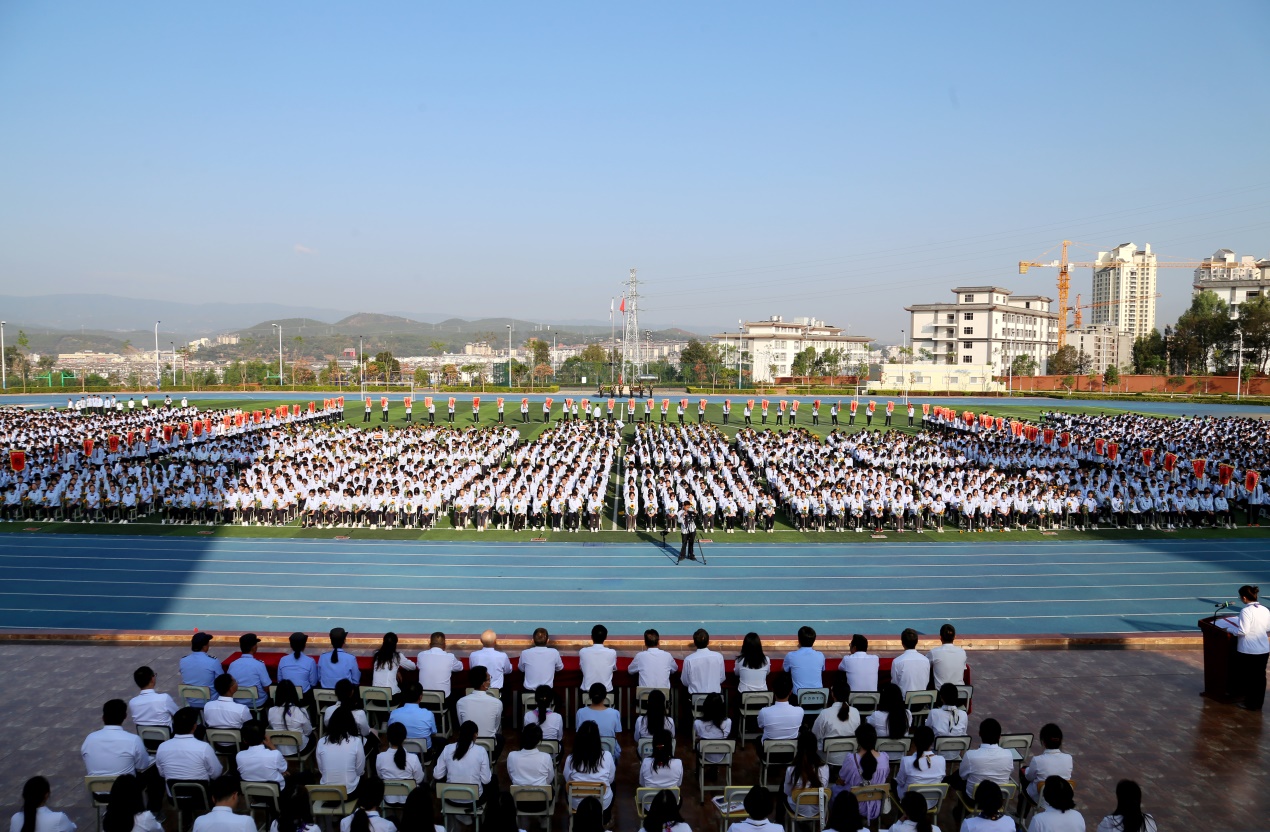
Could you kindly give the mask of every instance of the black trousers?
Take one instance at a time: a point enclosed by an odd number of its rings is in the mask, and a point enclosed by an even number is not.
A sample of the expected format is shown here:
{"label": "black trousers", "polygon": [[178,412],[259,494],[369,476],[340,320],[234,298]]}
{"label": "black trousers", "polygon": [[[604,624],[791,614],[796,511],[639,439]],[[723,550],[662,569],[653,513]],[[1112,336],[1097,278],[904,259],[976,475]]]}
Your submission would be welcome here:
{"label": "black trousers", "polygon": [[1236,653],[1236,670],[1239,690],[1243,693],[1245,706],[1250,709],[1261,710],[1264,704],[1267,682],[1267,661],[1270,657],[1268,653],[1254,654]]}
{"label": "black trousers", "polygon": [[679,556],[680,559],[689,558],[695,559],[694,547],[696,535],[695,532],[682,534],[681,544],[681,548]]}

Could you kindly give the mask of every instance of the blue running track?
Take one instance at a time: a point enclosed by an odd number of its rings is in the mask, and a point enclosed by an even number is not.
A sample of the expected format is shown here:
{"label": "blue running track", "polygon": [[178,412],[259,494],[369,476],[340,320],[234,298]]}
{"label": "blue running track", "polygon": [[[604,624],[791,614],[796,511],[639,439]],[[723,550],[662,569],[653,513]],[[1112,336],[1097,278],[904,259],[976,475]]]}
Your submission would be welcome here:
{"label": "blue running track", "polygon": [[0,534],[0,629],[84,631],[123,630],[321,631],[337,624],[355,632],[478,632],[488,626],[514,633],[545,625],[556,633],[583,633],[600,621],[615,634],[634,635],[651,625],[670,635],[686,635],[703,625],[716,634],[790,635],[804,622],[827,634],[891,633],[906,625],[931,634],[946,620],[966,634],[1121,633],[1194,631],[1195,621],[1244,583],[1270,584],[1270,547],[1264,539],[1042,542],[998,540],[988,544],[929,536],[919,542],[876,544],[715,544],[704,547],[710,563],[674,565],[673,556],[656,544],[406,542]]}

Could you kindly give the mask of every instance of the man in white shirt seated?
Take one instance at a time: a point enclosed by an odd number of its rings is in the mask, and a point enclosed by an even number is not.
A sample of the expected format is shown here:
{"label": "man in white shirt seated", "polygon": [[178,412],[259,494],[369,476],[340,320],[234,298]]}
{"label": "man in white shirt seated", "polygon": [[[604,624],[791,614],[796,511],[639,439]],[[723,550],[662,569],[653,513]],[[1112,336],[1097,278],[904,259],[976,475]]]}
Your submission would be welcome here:
{"label": "man in white shirt seated", "polygon": [[685,657],[681,680],[691,694],[721,693],[726,673],[724,657],[719,653],[708,649],[710,638],[706,629],[698,629],[693,636],[695,651]]}
{"label": "man in white shirt seated", "polygon": [[964,684],[967,661],[967,655],[964,649],[954,644],[956,631],[952,623],[946,623],[940,627],[941,645],[930,650],[928,656],[934,678],[934,686],[937,691],[945,682],[957,685]]}
{"label": "man in white shirt seated", "polygon": [[533,646],[523,651],[519,658],[519,669],[523,675],[522,689],[528,693],[543,685],[554,688],[555,673],[563,669],[563,662],[558,650],[548,646],[549,634],[545,628],[539,627],[533,631]]}
{"label": "man in white shirt seated", "polygon": [[501,691],[504,685],[504,675],[513,671],[511,660],[507,654],[497,649],[497,633],[491,629],[487,629],[480,636],[482,647],[471,653],[468,664],[469,669],[480,666],[485,667],[489,675],[490,689]]}
{"label": "man in white shirt seated", "polygon": [[860,634],[853,634],[849,647],[849,654],[841,661],[840,668],[846,675],[852,692],[878,692],[878,679],[880,664],[880,658],[868,653],[868,639]]}
{"label": "man in white shirt seated", "polygon": [[87,735],[80,748],[87,776],[118,776],[126,774],[135,775],[147,791],[147,805],[157,817],[162,817],[164,804],[164,785],[152,757],[139,737],[135,734],[125,731],[122,726],[127,714],[127,704],[121,699],[112,699],[103,704],[102,715],[103,728]]}
{"label": "man in white shirt seated", "polygon": [[160,745],[155,755],[156,765],[164,781],[187,780],[208,783],[222,774],[223,768],[210,744],[195,737],[194,732],[199,720],[199,711],[193,707],[180,708],[173,718],[173,737]]}
{"label": "man in white shirt seated", "polygon": [[1028,766],[1021,772],[1027,784],[1026,795],[1034,803],[1039,803],[1039,792],[1049,776],[1058,776],[1066,780],[1072,780],[1073,762],[1071,755],[1061,750],[1063,735],[1061,729],[1056,724],[1048,723],[1040,729],[1039,738],[1044,748],[1042,753],[1033,757]]}
{"label": "man in white shirt seated", "polygon": [[771,791],[761,785],[755,785],[747,792],[743,802],[744,808],[748,816],[746,820],[734,823],[729,826],[728,832],[781,832],[783,826],[768,819],[774,809],[774,802]]}
{"label": "man in white shirt seated", "polygon": [[240,782],[237,778],[227,775],[217,777],[211,785],[211,792],[214,803],[211,812],[197,818],[193,825],[193,832],[256,832],[256,823],[250,814],[236,814],[240,798]]}
{"label": "man in white shirt seated", "polygon": [[250,720],[242,726],[242,738],[245,749],[237,753],[235,760],[239,777],[245,782],[272,782],[285,787],[288,768],[286,759],[280,751],[276,750],[266,736],[260,723],[255,720]]}
{"label": "man in white shirt seated", "polygon": [[463,671],[462,662],[456,657],[446,652],[446,638],[444,633],[440,631],[431,633],[429,648],[419,654],[416,661],[419,675],[419,683],[424,690],[439,690],[444,693],[448,704],[452,703],[451,686],[452,673]]}
{"label": "man in white shirt seated", "polygon": [[965,752],[958,771],[948,776],[947,781],[953,789],[962,789],[973,805],[974,792],[981,781],[990,780],[999,784],[1009,782],[1013,773],[1014,762],[1012,753],[999,745],[1002,730],[998,721],[992,718],[983,720],[979,728],[980,746]]}
{"label": "man in white shirt seated", "polygon": [[763,741],[774,739],[796,739],[801,729],[805,713],[801,707],[791,704],[789,700],[793,690],[791,677],[788,673],[782,672],[773,675],[772,680],[775,700],[773,704],[761,709],[757,716],[757,724],[760,730],[759,744],[760,748]]}
{"label": "man in white shirt seated", "polygon": [[477,725],[479,737],[493,737],[496,741],[495,748],[490,760],[496,762],[500,755],[504,741],[501,731],[502,701],[488,693],[490,686],[488,672],[485,667],[477,666],[468,670],[468,685],[473,691],[456,701],[456,709],[459,724],[471,721]]}
{"label": "man in white shirt seated", "polygon": [[912,690],[926,690],[930,679],[930,660],[917,651],[918,635],[915,629],[907,628],[901,632],[901,641],[904,651],[893,660],[891,668],[891,681],[897,685],[905,696]]}
{"label": "man in white shirt seated", "polygon": [[540,786],[553,784],[556,773],[555,764],[551,755],[537,749],[542,740],[542,732],[538,723],[529,723],[520,730],[520,750],[509,752],[506,763],[507,771],[512,786]]}
{"label": "man in white shirt seated", "polygon": [[582,690],[587,692],[592,684],[601,683],[609,693],[613,690],[612,678],[617,666],[617,655],[616,651],[603,645],[609,633],[604,625],[595,625],[592,629],[591,636],[593,644],[579,650],[579,663],[582,674]]}
{"label": "man in white shirt seated", "polygon": [[156,692],[157,676],[153,669],[147,666],[141,666],[134,673],[134,681],[140,690],[139,694],[131,699],[128,704],[129,715],[135,725],[173,727],[173,716],[179,709],[170,694]]}
{"label": "man in white shirt seated", "polygon": [[647,629],[644,634],[645,650],[634,656],[627,668],[628,673],[638,675],[638,687],[664,689],[669,689],[671,685],[671,676],[678,671],[678,665],[673,656],[659,647],[660,635],[656,629]]}
{"label": "man in white shirt seated", "polygon": [[232,699],[238,688],[237,680],[227,672],[217,677],[213,685],[218,697],[206,703],[203,710],[203,722],[209,728],[240,729],[251,717],[250,709],[245,705]]}

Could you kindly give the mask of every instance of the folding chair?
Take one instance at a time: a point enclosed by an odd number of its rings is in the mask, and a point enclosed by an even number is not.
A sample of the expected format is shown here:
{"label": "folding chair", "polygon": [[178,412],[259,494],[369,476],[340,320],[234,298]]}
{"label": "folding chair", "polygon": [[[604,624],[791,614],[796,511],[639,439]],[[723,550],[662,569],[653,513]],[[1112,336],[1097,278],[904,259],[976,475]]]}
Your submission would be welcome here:
{"label": "folding chair", "polygon": [[311,803],[311,812],[315,819],[319,819],[327,817],[340,819],[352,813],[356,807],[356,801],[348,799],[347,788],[343,785],[305,785],[307,796]]}
{"label": "folding chair", "polygon": [[[652,754],[653,738],[649,736],[645,736],[640,738],[637,744],[637,756],[641,761]],[[677,753],[677,738],[672,735],[672,757]]]}
{"label": "folding chair", "polygon": [[421,761],[427,758],[428,748],[424,740],[419,738],[407,738],[403,743],[403,747],[408,753],[412,753],[419,757]]}
{"label": "folding chair", "polygon": [[550,832],[551,822],[555,812],[555,802],[556,790],[552,785],[536,786],[521,786],[511,785],[510,793],[516,806],[518,825],[522,818],[529,818],[541,821],[544,832]]}
{"label": "folding chair", "polygon": [[444,692],[439,690],[423,690],[420,702],[421,707],[425,708],[432,712],[436,726],[436,734],[444,738],[451,738],[453,730],[449,712],[446,706]]}
{"label": "folding chair", "polygon": [[[856,796],[859,803],[863,803],[877,800],[881,801],[880,811],[877,821],[880,827],[880,819],[882,815],[890,814],[891,808],[891,792],[889,784],[881,784],[877,785],[864,785],[853,787],[849,790]],[[865,809],[861,807],[861,814]]]}
{"label": "folding chair", "polygon": [[520,711],[520,724],[523,728],[524,722],[524,715],[528,712],[535,709],[536,705],[536,695],[535,691],[523,691],[520,695],[521,708]]}
{"label": "folding chair", "polygon": [[330,706],[338,704],[338,699],[332,689],[315,688],[311,690],[319,716]]}
{"label": "folding chair", "polygon": [[[385,798],[381,808],[387,813],[399,814],[404,807],[404,800],[418,785],[412,778],[397,779],[391,778],[383,780]],[[387,801],[390,797],[403,799],[394,803]]]}
{"label": "folding chair", "polygon": [[974,685],[961,684],[956,685],[958,691],[961,705],[970,713],[972,697],[974,689]]}
{"label": "folding chair", "polygon": [[246,801],[248,812],[254,820],[257,812],[262,812],[264,816],[263,822],[257,824],[257,830],[266,830],[272,821],[280,815],[281,787],[275,782],[253,781],[243,781],[240,785],[241,791]]}
{"label": "folding chair", "polygon": [[663,693],[668,709],[671,701],[671,688],[636,687],[635,694],[635,711],[637,716],[646,714],[646,707],[647,697],[654,691],[660,691]]}
{"label": "folding chair", "polygon": [[875,691],[853,691],[849,696],[848,700],[850,705],[857,708],[862,717],[867,716],[875,712],[880,701],[880,693]]}
{"label": "folding chair", "polygon": [[450,783],[438,782],[435,786],[437,795],[441,803],[441,812],[446,828],[450,829],[449,818],[456,818],[464,828],[470,823],[475,832],[479,832],[481,822],[485,809],[477,803],[479,799],[478,787],[473,784]]}
{"label": "folding chair", "polygon": [[254,718],[261,719],[262,715],[262,707],[258,707],[255,703],[259,695],[258,686],[242,686],[237,689],[233,696],[233,701],[240,704],[246,705],[250,710]]}
{"label": "folding chair", "polygon": [[710,694],[706,693],[694,693],[690,695],[690,709],[693,720],[702,719],[703,715],[704,702]]}
{"label": "folding chair", "polygon": [[646,815],[649,808],[653,800],[657,794],[664,790],[672,792],[675,796],[677,803],[681,798],[681,790],[677,787],[673,787],[665,789],[656,787],[637,787],[634,800],[636,812],[638,817],[642,821]]}
{"label": "folding chair", "polygon": [[576,811],[575,806],[575,801],[579,802],[586,797],[594,797],[602,802],[607,787],[605,783],[586,781],[573,781],[566,784],[566,790],[569,812],[569,821],[567,829],[572,832],[573,826],[573,819]]}
{"label": "folding chair", "polygon": [[712,801],[718,813],[718,826],[719,832],[724,832],[731,824],[744,821],[749,817],[743,806],[744,799],[752,787],[748,786],[729,786],[724,789],[722,796],[715,797]]}
{"label": "folding chair", "polygon": [[479,736],[475,738],[475,743],[485,749],[490,761],[491,768],[494,768],[497,764],[494,754],[497,744],[496,738],[492,737],[481,737]]}
{"label": "folding chair", "polygon": [[168,726],[154,725],[138,725],[137,728],[137,735],[141,738],[147,749],[153,753],[159,745],[172,737],[172,731]]}
{"label": "folding chair", "polygon": [[189,815],[191,821],[211,811],[212,803],[205,783],[197,781],[170,781],[169,790],[176,810],[178,825],[178,832],[184,832],[186,816]]}
{"label": "folding chair", "polygon": [[600,740],[603,748],[608,751],[613,756],[615,761],[617,757],[617,741],[616,737],[611,737],[601,736]]}
{"label": "folding chair", "polygon": [[[699,790],[703,803],[706,798],[706,791],[725,791],[732,783],[732,766],[737,742],[729,739],[699,739],[696,745],[696,767]],[[705,780],[706,772],[709,767],[718,767],[722,769],[724,785],[706,787]]]}
{"label": "folding chair", "polygon": [[761,730],[755,725],[754,730],[749,730],[749,725],[756,723],[757,716],[761,709],[774,703],[774,694],[769,691],[748,691],[741,693],[739,736],[742,744],[761,736]]}
{"label": "folding chair", "polygon": [[211,697],[211,690],[209,686],[205,686],[185,684],[180,684],[178,687],[178,695],[181,700],[184,707],[194,707],[200,710]]}
{"label": "folding chair", "polygon": [[[959,826],[962,819],[968,814],[975,812],[975,807],[970,802],[964,790],[959,789],[956,793],[958,802],[954,810],[954,818]],[[997,783],[1003,792],[1003,811],[1009,815],[1009,803],[1017,796],[1018,786],[1012,781]]]}
{"label": "folding chair", "polygon": [[559,740],[548,740],[544,739],[538,744],[537,749],[551,755],[557,769],[559,768],[561,757],[561,745]]}
{"label": "folding chair", "polygon": [[[783,790],[783,783],[784,769],[793,761],[797,748],[797,740],[763,740],[760,756],[761,771],[760,776],[760,784],[770,791],[778,792]],[[773,783],[771,776],[774,769],[779,770],[779,776]]]}
{"label": "folding chair", "polygon": [[[495,689],[491,688],[484,691],[484,692],[493,697],[501,700],[501,689]],[[465,695],[469,695],[474,692],[475,688],[465,688]]]}
{"label": "folding chair", "polygon": [[855,737],[829,737],[824,740],[821,755],[825,762],[833,770],[840,768],[848,754],[854,753],[858,747]]}
{"label": "folding chair", "polygon": [[206,742],[210,744],[218,757],[221,758],[226,769],[232,768],[233,759],[242,747],[241,731],[237,729],[207,728],[205,735]]}
{"label": "folding chair", "polygon": [[814,829],[822,829],[827,817],[827,811],[830,789],[826,788],[795,789],[790,796],[793,807],[791,811],[787,805],[784,815],[784,829],[788,832],[793,832],[801,824],[813,824]]}
{"label": "folding chair", "polygon": [[804,726],[807,726],[809,721],[814,722],[817,716],[827,707],[829,699],[829,690],[825,688],[810,688],[799,691],[796,704],[804,710]]}
{"label": "folding chair", "polygon": [[303,768],[312,759],[315,747],[304,753],[305,739],[301,731],[277,730],[266,730],[266,735],[288,762],[297,762]]}
{"label": "folding chair", "polygon": [[359,689],[364,709],[373,728],[378,729],[385,724],[392,709],[392,692],[390,687],[360,686]]}
{"label": "folding chair", "polygon": [[999,743],[1000,747],[1011,751],[1016,766],[1026,766],[1031,757],[1031,750],[1033,739],[1033,733],[1018,733],[1016,734],[1002,734]]}
{"label": "folding chair", "polygon": [[937,784],[916,784],[907,786],[907,791],[923,795],[927,802],[928,809],[932,823],[937,819],[942,808],[943,803],[947,796],[949,787],[945,782]]}
{"label": "folding chair", "polygon": [[971,747],[972,741],[969,736],[953,736],[949,737],[936,737],[933,751],[946,759],[949,764],[959,764],[963,754]]}
{"label": "folding chair", "polygon": [[925,724],[926,718],[929,714],[937,699],[937,692],[929,690],[916,690],[908,692],[905,697],[906,706],[912,715],[912,727],[915,728]]}
{"label": "folding chair", "polygon": [[90,801],[96,813],[96,829],[100,832],[102,813],[108,805],[109,795],[117,776],[88,776],[83,779],[89,793]]}

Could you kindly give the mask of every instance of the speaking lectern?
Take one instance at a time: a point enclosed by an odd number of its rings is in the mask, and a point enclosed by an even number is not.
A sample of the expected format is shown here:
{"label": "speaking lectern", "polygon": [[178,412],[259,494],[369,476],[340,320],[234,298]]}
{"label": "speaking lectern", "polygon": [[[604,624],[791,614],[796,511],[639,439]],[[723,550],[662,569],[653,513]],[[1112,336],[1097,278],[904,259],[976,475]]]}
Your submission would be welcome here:
{"label": "speaking lectern", "polygon": [[1223,702],[1232,702],[1238,699],[1240,694],[1236,689],[1235,669],[1237,646],[1237,638],[1220,624],[1228,619],[1215,616],[1199,620],[1198,625],[1202,635],[1204,670],[1204,689],[1201,695]]}

